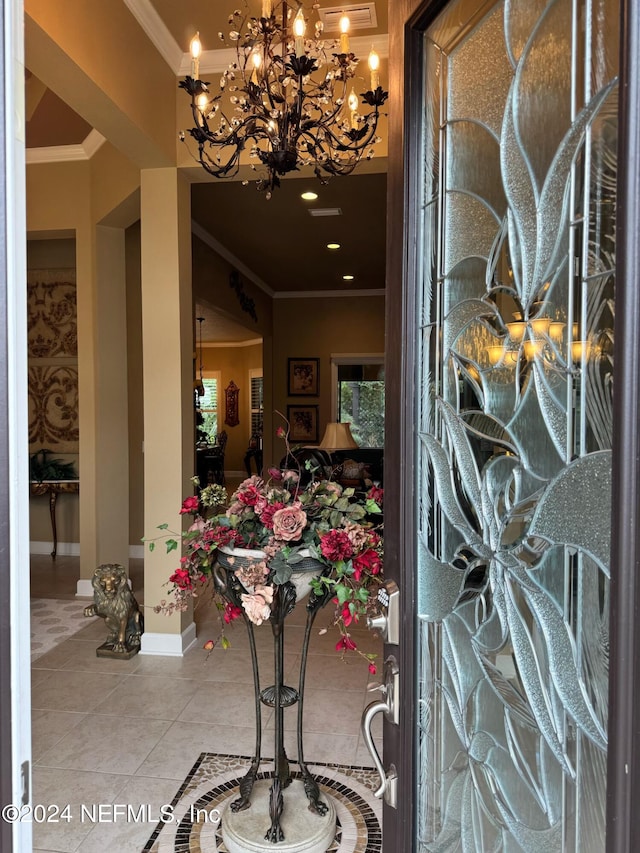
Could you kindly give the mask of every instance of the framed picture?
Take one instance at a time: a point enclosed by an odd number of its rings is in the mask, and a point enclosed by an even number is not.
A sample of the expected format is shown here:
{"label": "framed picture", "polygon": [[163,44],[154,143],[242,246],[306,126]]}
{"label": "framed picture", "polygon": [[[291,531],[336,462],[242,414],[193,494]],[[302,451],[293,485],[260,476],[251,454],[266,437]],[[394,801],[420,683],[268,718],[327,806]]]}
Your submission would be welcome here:
{"label": "framed picture", "polygon": [[319,358],[288,358],[288,396],[319,396]]}
{"label": "framed picture", "polygon": [[290,431],[289,440],[295,443],[318,443],[318,405],[288,405],[287,410],[287,416],[290,426]]}

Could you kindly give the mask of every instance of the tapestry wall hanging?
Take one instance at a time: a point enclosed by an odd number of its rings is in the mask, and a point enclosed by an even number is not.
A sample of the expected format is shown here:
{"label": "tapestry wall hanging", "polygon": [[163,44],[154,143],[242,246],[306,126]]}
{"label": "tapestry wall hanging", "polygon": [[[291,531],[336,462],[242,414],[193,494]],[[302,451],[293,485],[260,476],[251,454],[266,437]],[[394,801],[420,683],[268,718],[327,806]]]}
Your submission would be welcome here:
{"label": "tapestry wall hanging", "polygon": [[239,424],[239,407],[238,403],[239,393],[239,389],[232,379],[225,390],[225,424],[231,427],[235,426]]}
{"label": "tapestry wall hanging", "polygon": [[30,452],[44,447],[63,453],[77,453],[79,448],[77,323],[75,268],[29,270],[27,275],[29,436]]}

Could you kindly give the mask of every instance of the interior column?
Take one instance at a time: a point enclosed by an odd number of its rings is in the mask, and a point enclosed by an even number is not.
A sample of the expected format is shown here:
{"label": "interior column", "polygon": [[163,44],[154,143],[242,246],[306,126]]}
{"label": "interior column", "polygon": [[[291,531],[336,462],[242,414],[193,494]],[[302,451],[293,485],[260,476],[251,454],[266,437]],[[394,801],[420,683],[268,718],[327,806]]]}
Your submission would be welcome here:
{"label": "interior column", "polygon": [[[192,492],[194,423],[193,398],[193,330],[191,280],[191,239],[190,186],[175,168],[143,170],[141,174],[141,255],[144,427],[144,529],[148,540],[159,535],[158,525],[167,522],[172,530],[179,530],[182,517],[178,515],[183,499]],[[145,623],[141,652],[149,654],[180,655],[195,641],[195,628],[191,611],[170,616],[153,613],[153,607],[167,597],[166,581],[178,566],[179,553],[167,554],[163,542],[152,551],[145,549],[144,587]]]}
{"label": "interior column", "polygon": [[79,289],[78,300],[79,328],[93,331],[91,335],[79,334],[80,464],[80,539],[81,543],[80,576],[77,586],[77,595],[92,596],[91,578],[97,566],[103,563],[119,563],[128,568],[129,540],[127,379],[124,232],[120,229],[97,226],[92,235],[77,241],[78,282],[89,279],[93,286]]}

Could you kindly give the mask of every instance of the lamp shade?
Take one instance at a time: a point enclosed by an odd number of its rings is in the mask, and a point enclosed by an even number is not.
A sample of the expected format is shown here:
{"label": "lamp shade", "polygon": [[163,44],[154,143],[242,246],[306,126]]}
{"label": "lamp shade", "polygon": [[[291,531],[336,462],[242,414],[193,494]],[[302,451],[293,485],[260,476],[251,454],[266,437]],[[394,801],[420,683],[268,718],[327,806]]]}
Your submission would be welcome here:
{"label": "lamp shade", "polygon": [[350,449],[359,447],[351,434],[350,423],[333,423],[331,422],[327,424],[321,443],[317,446],[321,449],[328,450]]}

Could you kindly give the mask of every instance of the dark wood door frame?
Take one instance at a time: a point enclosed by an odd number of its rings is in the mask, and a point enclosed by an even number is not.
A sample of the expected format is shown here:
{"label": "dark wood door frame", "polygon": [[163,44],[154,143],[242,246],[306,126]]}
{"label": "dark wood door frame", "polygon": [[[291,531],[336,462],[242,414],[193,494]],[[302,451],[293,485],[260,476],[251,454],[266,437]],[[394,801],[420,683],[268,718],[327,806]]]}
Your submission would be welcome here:
{"label": "dark wood door frame", "polygon": [[398,727],[384,721],[384,765],[394,762],[398,775],[398,808],[383,807],[384,853],[410,853],[414,848],[415,820],[415,739],[414,710],[416,706],[414,617],[415,611],[415,532],[413,478],[415,456],[414,441],[414,381],[415,347],[413,336],[417,266],[415,238],[417,231],[418,202],[415,169],[407,166],[418,162],[418,134],[422,117],[423,89],[421,35],[428,23],[446,5],[442,0],[389,0],[389,84],[390,100],[387,217],[386,348],[385,364],[386,386],[385,436],[385,576],[396,581],[400,590],[403,619],[400,646],[385,646],[385,655],[395,655],[400,667],[402,724]]}
{"label": "dark wood door frame", "polygon": [[621,0],[621,43],[619,150],[614,362],[615,366],[610,636],[609,737],[607,792],[607,853],[629,853],[640,849],[640,679],[640,255],[638,248],[640,221],[640,10],[637,0]]}

